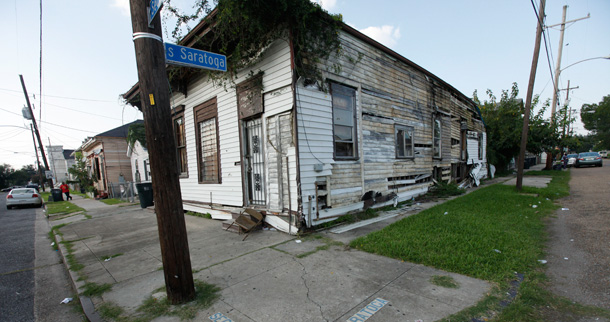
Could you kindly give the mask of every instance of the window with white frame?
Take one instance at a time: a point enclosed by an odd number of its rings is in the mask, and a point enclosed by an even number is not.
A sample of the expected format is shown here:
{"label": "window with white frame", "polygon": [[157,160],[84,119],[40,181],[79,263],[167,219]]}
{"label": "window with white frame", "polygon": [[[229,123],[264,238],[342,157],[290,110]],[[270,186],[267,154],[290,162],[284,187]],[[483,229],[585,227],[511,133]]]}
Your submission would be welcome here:
{"label": "window with white frame", "polygon": [[441,140],[442,134],[441,121],[439,117],[435,117],[433,120],[433,157],[436,158],[441,158]]}
{"label": "window with white frame", "polygon": [[395,125],[396,149],[396,158],[411,158],[414,156],[413,151],[413,132],[414,132],[413,128],[401,125]]}
{"label": "window with white frame", "polygon": [[333,131],[334,151],[335,159],[357,159],[356,120],[356,90],[346,86],[335,83],[331,83],[332,108],[333,114]]}

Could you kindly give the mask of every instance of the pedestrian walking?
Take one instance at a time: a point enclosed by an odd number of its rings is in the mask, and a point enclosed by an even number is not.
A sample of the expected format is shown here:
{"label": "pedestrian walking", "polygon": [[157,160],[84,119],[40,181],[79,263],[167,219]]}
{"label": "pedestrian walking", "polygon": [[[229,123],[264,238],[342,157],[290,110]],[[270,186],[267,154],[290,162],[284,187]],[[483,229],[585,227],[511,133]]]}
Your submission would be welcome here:
{"label": "pedestrian walking", "polygon": [[564,153],[562,157],[563,165],[563,169],[566,169],[567,168],[568,158],[566,153]]}
{"label": "pedestrian walking", "polygon": [[72,197],[70,195],[69,186],[64,182],[63,181],[61,186],[60,184],[60,188],[62,192],[63,193],[64,193],[66,197],[66,200],[72,200]]}

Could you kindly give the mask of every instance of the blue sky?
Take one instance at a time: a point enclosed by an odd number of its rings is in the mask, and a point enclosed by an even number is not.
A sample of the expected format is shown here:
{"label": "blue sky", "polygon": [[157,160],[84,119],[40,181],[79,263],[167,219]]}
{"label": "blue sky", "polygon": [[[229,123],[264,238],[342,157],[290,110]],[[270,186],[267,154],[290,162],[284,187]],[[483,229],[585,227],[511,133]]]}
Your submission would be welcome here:
{"label": "blue sky", "polygon": [[[21,117],[21,109],[25,103],[18,74],[23,74],[37,119],[42,118],[41,131],[44,144],[62,145],[67,149],[76,149],[86,137],[108,130],[142,117],[133,107],[121,105],[118,97],[138,81],[127,0],[89,1],[43,1],[42,98],[40,94],[40,0],[4,0],[0,5],[0,28],[3,42],[0,54],[0,163],[7,163],[19,168],[23,165],[36,163],[28,122]],[[325,0],[320,4],[331,13],[341,13],[345,22],[380,42],[441,78],[469,97],[477,89],[480,98],[486,98],[485,91],[489,88],[498,96],[515,82],[519,84],[521,96],[525,97],[534,47],[536,20],[531,2],[524,0],[397,1]],[[590,13],[591,18],[571,24],[565,33],[562,67],[589,58],[610,55],[610,0],[547,0],[547,26],[561,22],[562,6],[568,5],[567,20],[583,17]],[[569,79],[571,87],[580,86],[570,92],[571,108],[579,109],[584,103],[597,103],[606,95],[610,95],[610,60],[598,59],[577,64],[562,71],[559,88],[565,88]],[[551,97],[553,85],[544,46],[541,51],[534,92],[544,100]],[[551,69],[555,69],[559,36],[557,28],[548,31]],[[191,0],[174,0],[174,4],[189,11]],[[581,133],[586,133],[580,122],[575,129]],[[561,91],[562,103],[566,94]]]}

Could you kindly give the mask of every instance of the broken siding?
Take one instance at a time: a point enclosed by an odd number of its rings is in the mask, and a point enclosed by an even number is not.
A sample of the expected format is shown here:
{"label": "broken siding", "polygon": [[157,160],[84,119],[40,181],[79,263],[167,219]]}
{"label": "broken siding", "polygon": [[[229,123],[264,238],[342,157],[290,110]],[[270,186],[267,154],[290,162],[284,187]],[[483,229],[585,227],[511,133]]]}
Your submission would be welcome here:
{"label": "broken siding", "polygon": [[[320,210],[320,219],[361,207],[360,197],[368,191],[378,191],[385,195],[393,192],[403,197],[425,192],[430,184],[434,171],[446,181],[450,178],[452,162],[459,161],[459,152],[452,146],[452,138],[459,140],[460,128],[452,119],[462,112],[472,125],[472,109],[449,88],[414,68],[397,60],[348,34],[342,33],[343,56],[331,58],[323,67],[329,80],[357,88],[357,119],[359,147],[359,161],[333,161],[332,120],[331,96],[314,89],[299,87],[298,98],[299,114],[299,149],[301,160],[301,169],[304,211],[312,211],[314,219],[317,211],[310,205],[305,205],[309,197],[315,194],[315,181],[327,179],[330,184],[329,193],[333,210]],[[395,128],[397,124],[413,128],[414,158],[396,158]],[[433,122],[435,116],[441,120],[441,158],[433,158]],[[323,170],[317,173],[311,168],[316,164],[322,164]],[[337,72],[333,65],[338,65],[342,68]]]}
{"label": "broken siding", "polygon": [[[172,100],[174,106],[185,104],[184,116],[185,120],[186,144],[188,164],[188,178],[180,178],[182,197],[185,202],[184,209],[201,211],[199,207],[206,204],[212,203],[239,207],[243,205],[242,170],[239,121],[237,111],[237,99],[234,87],[225,89],[221,86],[216,86],[208,79],[200,78],[188,85],[186,98],[182,93],[175,93]],[[263,104],[265,111],[262,116],[263,126],[263,136],[266,136],[266,124],[268,115],[280,113],[291,110],[292,104],[292,94],[289,88],[292,78],[290,66],[290,50],[286,41],[277,41],[268,49],[260,63],[251,69],[254,74],[263,71]],[[197,165],[195,127],[192,108],[215,97],[217,101],[219,144],[221,180],[220,184],[199,184],[197,178]],[[234,82],[238,83],[247,79],[250,70],[246,70],[239,73]],[[266,181],[269,185],[269,168],[276,166],[266,162]],[[296,183],[292,181],[294,186],[292,190],[296,192]],[[267,145],[264,151],[268,151],[272,148]]]}

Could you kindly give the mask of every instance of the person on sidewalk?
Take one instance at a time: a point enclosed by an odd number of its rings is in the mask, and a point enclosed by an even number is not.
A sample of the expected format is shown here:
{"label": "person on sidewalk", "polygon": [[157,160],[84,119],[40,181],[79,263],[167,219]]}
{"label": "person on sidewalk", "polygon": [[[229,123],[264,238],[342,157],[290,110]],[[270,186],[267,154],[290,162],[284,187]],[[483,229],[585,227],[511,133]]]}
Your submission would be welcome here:
{"label": "person on sidewalk", "polygon": [[63,194],[64,193],[66,196],[66,200],[72,200],[72,197],[70,195],[69,186],[64,182],[63,181],[61,186],[60,184],[60,188]]}
{"label": "person on sidewalk", "polygon": [[568,158],[566,153],[564,153],[562,157],[563,167],[563,169],[566,169],[567,168]]}

